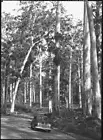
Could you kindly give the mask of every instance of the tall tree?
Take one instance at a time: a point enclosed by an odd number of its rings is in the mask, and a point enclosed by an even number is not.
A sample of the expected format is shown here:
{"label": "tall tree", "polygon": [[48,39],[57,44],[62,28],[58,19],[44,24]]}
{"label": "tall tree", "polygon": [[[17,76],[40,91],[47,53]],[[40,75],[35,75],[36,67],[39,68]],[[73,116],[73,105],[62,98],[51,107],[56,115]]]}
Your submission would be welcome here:
{"label": "tall tree", "polygon": [[102,48],[101,49],[102,44],[101,41],[102,43],[102,38],[101,40],[102,36],[102,23],[101,25],[102,21],[102,2],[100,1],[96,1],[96,6],[94,11],[95,13],[95,19],[94,17],[95,25],[94,23],[96,38],[96,45],[97,53],[98,67],[99,79],[101,82],[101,77],[100,79],[101,75],[101,62],[102,50],[101,52]]}
{"label": "tall tree", "polygon": [[32,72],[33,64],[31,62],[30,67],[30,108],[32,105],[32,76],[33,76]]}
{"label": "tall tree", "polygon": [[25,79],[24,84],[24,103],[28,102],[27,101],[26,98],[27,94],[26,87],[27,83]]}
{"label": "tall tree", "polygon": [[70,56],[69,60],[70,58],[69,69],[69,97],[68,95],[69,99],[69,108],[71,109],[73,105],[73,98],[71,88],[71,79],[72,65],[72,49],[70,45]]}
{"label": "tall tree", "polygon": [[93,110],[93,115],[99,118],[100,120],[101,118],[101,98],[100,87],[99,83],[98,70],[97,56],[96,45],[96,38],[94,28],[93,16],[92,9],[92,3],[87,1],[86,0],[87,8],[87,12],[89,23],[90,36],[91,44],[91,65],[92,71],[91,75],[92,73],[92,77],[93,93],[94,97]]}
{"label": "tall tree", "polygon": [[[78,78],[79,90],[79,107],[82,108],[82,104],[81,93],[82,92],[81,89],[82,89],[81,86],[81,74],[80,70],[81,72],[80,68],[81,69],[80,65],[80,61],[78,57]],[[80,55],[81,55],[81,54],[80,53]]]}
{"label": "tall tree", "polygon": [[35,104],[35,85],[33,83],[33,101]]}
{"label": "tall tree", "polygon": [[[14,112],[15,100],[17,93],[19,84],[21,80],[21,78],[19,77],[16,83],[15,90],[13,96],[13,102],[12,103],[10,112]],[[40,42],[38,41],[32,45],[28,51],[28,52],[24,60],[23,64],[21,68],[20,75],[22,75],[24,69],[28,59],[33,47],[34,47],[37,42]]]}
{"label": "tall tree", "polygon": [[[59,55],[60,44],[59,43],[60,39],[58,35],[60,34],[60,14],[61,8],[60,7],[60,3],[61,2],[57,1],[56,14],[56,27],[55,36],[56,44],[57,52],[55,58],[56,56],[58,60],[56,61],[61,61],[58,59]],[[57,66],[57,74],[55,78],[55,82],[58,84],[55,84],[55,88],[56,88],[55,92],[56,102],[55,100],[56,109],[59,109],[60,103],[60,63],[58,63]]]}
{"label": "tall tree", "polygon": [[80,82],[81,88],[81,98],[82,110],[83,108],[83,103],[84,105],[83,100],[83,95],[84,97],[83,88],[83,46],[80,52],[80,78],[81,84]]}
{"label": "tall tree", "polygon": [[4,92],[5,90],[4,97],[4,113],[6,113],[7,104],[7,100],[8,88],[8,79],[7,70],[7,66],[5,64],[5,83],[4,81],[5,85],[5,89]]}
{"label": "tall tree", "polygon": [[39,60],[40,72],[40,109],[42,106],[42,51],[40,46],[40,52],[39,56],[40,56]]}
{"label": "tall tree", "polygon": [[87,10],[86,3],[84,0],[84,38],[83,53],[83,83],[84,91],[83,89],[84,97],[84,102],[83,100],[84,104],[84,108],[83,108],[85,116],[87,114],[91,115],[92,108],[90,107],[92,107],[91,96],[91,69],[90,65],[91,67],[90,56],[90,37],[88,23]]}

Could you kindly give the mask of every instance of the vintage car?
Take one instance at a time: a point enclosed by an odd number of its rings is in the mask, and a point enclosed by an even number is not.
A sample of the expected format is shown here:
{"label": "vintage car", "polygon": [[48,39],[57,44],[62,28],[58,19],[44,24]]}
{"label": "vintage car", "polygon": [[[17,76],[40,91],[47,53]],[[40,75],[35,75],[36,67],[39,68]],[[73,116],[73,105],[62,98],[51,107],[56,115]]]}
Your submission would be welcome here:
{"label": "vintage car", "polygon": [[35,130],[42,130],[48,132],[52,131],[51,130],[51,124],[49,122],[48,114],[42,113],[41,113],[37,115],[34,115],[34,117],[31,122],[31,128]]}

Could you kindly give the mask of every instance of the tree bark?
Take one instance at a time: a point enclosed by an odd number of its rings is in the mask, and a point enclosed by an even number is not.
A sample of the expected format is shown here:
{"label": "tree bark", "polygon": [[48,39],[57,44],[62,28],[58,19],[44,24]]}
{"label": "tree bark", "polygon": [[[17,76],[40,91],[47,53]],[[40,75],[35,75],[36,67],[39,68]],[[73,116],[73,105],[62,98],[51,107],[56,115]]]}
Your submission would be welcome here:
{"label": "tree bark", "polygon": [[4,103],[4,113],[6,114],[7,105],[7,101],[8,89],[8,72],[7,71],[8,67],[5,65],[5,80],[4,78],[5,82],[4,81],[5,85],[5,90]]}
{"label": "tree bark", "polygon": [[27,96],[26,89],[26,81],[24,81],[24,103],[26,103],[26,94]]}
{"label": "tree bark", "polygon": [[[15,89],[13,97],[13,101],[11,105],[11,110],[10,111],[11,113],[14,112],[15,100],[18,88],[19,84],[21,80],[21,78],[17,78],[19,79],[17,80]],[[28,59],[33,47],[34,47],[35,44],[39,42],[38,40],[37,42],[32,45],[29,50],[24,60],[23,64],[21,68],[20,75],[22,75],[24,68]]]}
{"label": "tree bark", "polygon": [[[60,65],[58,65],[57,68],[57,72],[55,76],[55,99],[56,97],[55,102],[55,109],[58,110],[59,110],[60,106]],[[60,9],[61,11],[60,7],[60,3],[61,2],[57,1],[57,5],[56,14],[56,33],[60,33]],[[56,39],[56,48],[60,48],[59,40],[57,41]]]}
{"label": "tree bark", "polygon": [[78,57],[78,77],[79,89],[79,107],[82,108],[81,93],[81,79],[80,66],[80,62]]}
{"label": "tree bark", "polygon": [[101,80],[101,49],[102,51],[101,45],[102,47],[101,42],[101,33],[102,35],[101,30],[101,26],[103,26],[99,23],[100,15],[100,1],[96,1],[96,18],[95,16],[96,22],[95,28],[96,40],[96,44],[97,54],[98,66],[99,80],[100,82]]}
{"label": "tree bark", "polygon": [[72,98],[71,85],[71,78],[72,64],[72,48],[70,46],[70,57],[69,70],[69,97],[68,95],[69,99],[69,108],[72,109],[73,103],[73,98],[72,100],[73,96]]}
{"label": "tree bark", "polygon": [[53,105],[54,109],[53,107],[54,111],[57,111],[58,107],[58,93],[57,95],[58,91],[58,88],[57,90],[58,85],[57,76],[57,70],[56,73],[54,77],[54,94],[55,92],[54,96],[54,100],[53,98],[54,102]]}
{"label": "tree bark", "polygon": [[85,75],[84,77],[85,73],[85,52],[84,54],[85,48],[85,33],[86,33],[85,29],[87,22],[86,24],[87,20],[86,17],[87,19],[86,12],[86,5],[84,0],[84,12],[83,19],[84,17],[83,21],[84,19],[83,32],[83,38],[84,36],[83,45],[83,86],[82,90],[83,88],[82,95],[82,106],[83,114],[86,115],[86,101],[85,97],[86,99],[85,95],[85,91],[84,87],[85,81]]}
{"label": "tree bark", "polygon": [[97,60],[99,56],[99,52],[101,47],[101,45],[100,41],[101,43],[100,39],[101,29],[99,21],[98,23],[100,16],[100,7],[99,9],[100,6],[99,1],[96,1],[96,18],[95,16],[96,20],[95,30],[96,36],[96,42],[97,56]]}
{"label": "tree bark", "polygon": [[42,61],[41,48],[40,49],[40,65],[39,63],[40,67],[40,109],[42,106]]}
{"label": "tree bark", "polygon": [[84,96],[83,91],[83,48],[80,53],[80,73],[81,85],[81,96],[82,108],[83,110],[83,103],[84,105],[83,100],[83,94]]}
{"label": "tree bark", "polygon": [[69,91],[69,86],[67,84],[66,88],[67,90],[67,94],[65,95],[66,107],[68,110],[69,106],[69,93],[68,95]]}
{"label": "tree bark", "polygon": [[[15,88],[15,82],[13,82],[12,85],[12,94],[11,101],[14,101],[13,100],[13,96]],[[11,102],[11,103],[12,103],[13,102]]]}
{"label": "tree bark", "polygon": [[100,88],[98,74],[98,67],[97,58],[96,43],[96,38],[94,29],[94,25],[92,11],[91,2],[86,1],[87,7],[87,11],[89,23],[90,36],[91,44],[91,65],[92,71],[91,75],[92,73],[93,89],[94,99],[93,110],[93,114],[94,116],[99,118],[100,120],[101,118],[101,99]]}
{"label": "tree bark", "polygon": [[87,10],[86,3],[84,0],[84,11],[85,9],[84,14],[84,38],[83,53],[83,83],[84,91],[83,89],[84,95],[84,108],[83,108],[85,116],[86,115],[91,115],[92,111],[92,102],[91,87],[91,63],[90,59],[91,61],[90,57],[91,59],[90,52],[90,39],[89,28],[88,23]]}
{"label": "tree bark", "polygon": [[35,104],[35,85],[33,83],[33,101]]}
{"label": "tree bark", "polygon": [[30,108],[32,105],[32,64],[31,62],[30,69]]}
{"label": "tree bark", "polygon": [[13,92],[12,83],[10,85],[10,101],[12,104],[12,96]]}
{"label": "tree bark", "polygon": [[3,107],[5,103],[5,82],[3,85],[3,90],[2,88],[3,92],[3,99],[2,97],[3,103]]}
{"label": "tree bark", "polygon": [[58,109],[60,109],[60,64],[57,69],[58,72],[57,75],[58,73],[57,77],[58,81],[57,79],[58,85]]}
{"label": "tree bark", "polygon": [[29,95],[29,81],[27,80],[26,88],[27,94],[28,97]]}
{"label": "tree bark", "polygon": [[[3,77],[3,83],[2,84],[3,88],[2,89],[3,93],[2,98],[3,96],[2,101],[3,104],[2,105],[4,108],[5,100],[5,72],[4,70]],[[5,70],[5,65],[4,68]]]}
{"label": "tree bark", "polygon": [[52,99],[49,99],[49,113],[52,113]]}

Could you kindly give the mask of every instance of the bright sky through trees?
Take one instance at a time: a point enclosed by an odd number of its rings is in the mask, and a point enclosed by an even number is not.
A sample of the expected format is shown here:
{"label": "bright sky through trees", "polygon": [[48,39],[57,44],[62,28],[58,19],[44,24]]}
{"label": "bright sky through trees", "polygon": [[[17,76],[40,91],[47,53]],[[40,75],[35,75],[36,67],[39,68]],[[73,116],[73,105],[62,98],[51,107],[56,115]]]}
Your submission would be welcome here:
{"label": "bright sky through trees", "polygon": [[[64,6],[67,11],[68,14],[72,14],[75,19],[78,19],[83,20],[83,1],[60,1],[62,2]],[[19,1],[3,1],[2,4],[2,11],[4,11],[8,13],[9,12],[12,14],[17,14],[18,12],[12,10],[14,9],[18,9],[19,7]]]}
{"label": "bright sky through trees", "polygon": [[84,9],[83,1],[62,1],[62,2],[64,6],[67,11],[68,14],[72,14],[75,19],[78,19],[83,20],[83,7]]}

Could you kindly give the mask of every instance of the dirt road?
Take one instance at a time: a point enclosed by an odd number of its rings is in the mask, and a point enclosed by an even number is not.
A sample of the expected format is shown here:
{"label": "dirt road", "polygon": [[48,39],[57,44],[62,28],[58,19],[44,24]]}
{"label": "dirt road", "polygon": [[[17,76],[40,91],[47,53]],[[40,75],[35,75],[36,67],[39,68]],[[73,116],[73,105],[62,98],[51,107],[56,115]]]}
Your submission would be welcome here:
{"label": "dirt road", "polygon": [[81,140],[79,139],[86,140],[91,140],[83,137],[82,137],[74,135],[75,136],[68,135],[60,132],[53,129],[50,133],[46,132],[36,131],[32,130],[31,131],[30,124],[31,119],[24,118],[20,118],[12,116],[5,116],[4,118],[4,115],[1,119],[1,139],[42,139],[40,140],[47,139],[60,139],[58,140],[62,139],[75,140]]}

